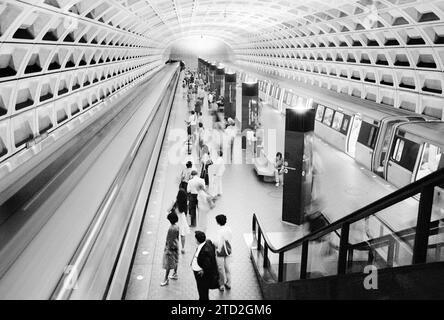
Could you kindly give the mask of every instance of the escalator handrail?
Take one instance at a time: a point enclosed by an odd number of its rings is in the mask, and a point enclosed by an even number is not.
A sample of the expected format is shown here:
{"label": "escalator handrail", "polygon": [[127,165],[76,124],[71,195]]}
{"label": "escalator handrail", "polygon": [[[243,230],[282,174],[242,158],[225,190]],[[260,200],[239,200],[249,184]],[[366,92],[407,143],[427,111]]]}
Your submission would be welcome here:
{"label": "escalator handrail", "polygon": [[[370,204],[365,206],[327,226],[326,226],[291,243],[280,248],[275,248],[266,233],[262,232],[262,235],[269,250],[274,253],[279,254],[301,246],[304,242],[311,241],[321,238],[323,236],[342,228],[346,224],[348,225],[373,215],[385,209],[417,194],[429,187],[435,187],[444,183],[444,167],[430,174],[425,177],[410,184]],[[256,214],[253,214],[253,233],[255,234],[256,228],[263,230]]]}

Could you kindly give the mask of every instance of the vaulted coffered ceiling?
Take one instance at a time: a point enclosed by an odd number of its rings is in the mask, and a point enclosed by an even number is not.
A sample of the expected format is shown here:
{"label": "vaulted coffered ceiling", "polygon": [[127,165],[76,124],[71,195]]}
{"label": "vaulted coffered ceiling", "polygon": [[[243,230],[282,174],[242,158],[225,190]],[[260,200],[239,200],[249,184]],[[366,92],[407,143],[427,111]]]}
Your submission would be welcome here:
{"label": "vaulted coffered ceiling", "polygon": [[0,0],[0,163],[23,149],[27,141],[57,129],[94,106],[106,97],[117,93],[133,83],[141,80],[163,63],[169,47],[177,40],[192,36],[209,36],[222,40],[229,45],[235,54],[235,62],[263,73],[288,78],[318,87],[405,109],[443,119],[444,101],[444,0],[176,0],[36,0],[30,1]]}

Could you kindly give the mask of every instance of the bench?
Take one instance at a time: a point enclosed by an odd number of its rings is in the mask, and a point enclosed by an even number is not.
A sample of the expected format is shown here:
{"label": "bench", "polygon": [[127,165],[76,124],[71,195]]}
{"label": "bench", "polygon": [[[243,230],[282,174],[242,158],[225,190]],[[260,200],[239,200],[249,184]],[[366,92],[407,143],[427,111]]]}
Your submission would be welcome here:
{"label": "bench", "polygon": [[253,158],[253,162],[254,168],[258,176],[262,176],[265,183],[266,182],[275,182],[274,164],[269,161],[265,154],[263,150],[261,150],[260,155],[259,157],[255,158]]}

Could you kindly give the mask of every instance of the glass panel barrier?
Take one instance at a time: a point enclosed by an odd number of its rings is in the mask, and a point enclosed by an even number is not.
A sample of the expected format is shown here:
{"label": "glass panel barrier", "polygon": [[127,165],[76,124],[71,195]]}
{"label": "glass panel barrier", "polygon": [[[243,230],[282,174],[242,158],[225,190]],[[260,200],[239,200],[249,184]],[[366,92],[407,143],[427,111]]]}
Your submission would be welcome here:
{"label": "glass panel barrier", "polygon": [[307,278],[310,279],[333,275],[337,275],[338,264],[339,246],[339,240],[338,233],[332,232],[314,241],[309,242],[308,250],[307,271]]}
{"label": "glass panel barrier", "polygon": [[444,188],[439,187],[435,187],[434,191],[430,232],[428,242],[427,258],[427,262],[435,262],[444,261]]}
{"label": "glass panel barrier", "polygon": [[284,258],[283,279],[284,281],[288,281],[299,280],[300,278],[301,259],[301,255],[302,247],[299,247],[295,248],[285,252]]}
{"label": "glass panel barrier", "polygon": [[347,272],[351,273],[356,272],[362,272],[367,265],[373,265],[380,269],[408,265],[412,264],[416,222],[417,222],[418,202],[414,198],[409,198],[405,200],[364,219],[358,221],[350,225],[348,265]]}

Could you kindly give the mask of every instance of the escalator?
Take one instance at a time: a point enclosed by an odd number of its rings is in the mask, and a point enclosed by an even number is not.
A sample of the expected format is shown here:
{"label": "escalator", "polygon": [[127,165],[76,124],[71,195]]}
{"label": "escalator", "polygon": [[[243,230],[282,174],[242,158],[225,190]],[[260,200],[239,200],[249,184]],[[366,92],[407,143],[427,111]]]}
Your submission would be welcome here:
{"label": "escalator", "polygon": [[[276,248],[267,236],[257,216],[253,215],[252,229],[253,233],[253,241],[250,251],[253,264],[265,299],[278,300],[322,299],[329,300],[356,299],[444,299],[444,205],[439,194],[444,183],[444,168],[382,198],[331,224],[318,220],[318,228],[302,238],[280,248]],[[395,207],[413,196],[419,200],[415,226],[396,230],[384,223],[379,218],[386,209]],[[390,210],[391,214],[403,215],[402,211]]]}

